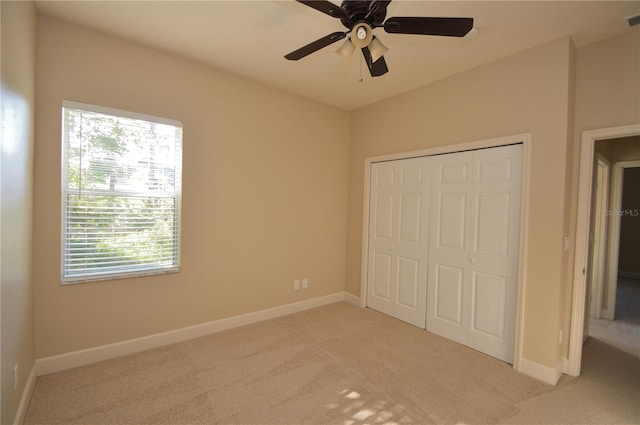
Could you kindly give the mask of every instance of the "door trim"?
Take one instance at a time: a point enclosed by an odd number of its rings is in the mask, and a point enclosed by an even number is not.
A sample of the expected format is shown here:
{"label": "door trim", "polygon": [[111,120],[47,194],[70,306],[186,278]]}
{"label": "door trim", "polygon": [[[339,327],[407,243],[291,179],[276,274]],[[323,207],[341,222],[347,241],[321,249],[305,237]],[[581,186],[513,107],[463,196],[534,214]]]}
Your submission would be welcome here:
{"label": "door trim", "polygon": [[[597,170],[594,176],[596,179],[601,178],[601,184],[598,188],[597,182],[594,203],[594,209],[593,234],[594,241],[592,249],[591,266],[591,282],[590,317],[601,318],[603,309],[602,305],[607,276],[606,271],[607,267],[608,223],[606,212],[609,208],[610,169],[612,165],[605,157],[598,153],[596,156],[596,161],[594,165]],[[595,235],[599,235],[598,239]]]}
{"label": "door trim", "polygon": [[529,220],[529,202],[531,143],[532,138],[531,133],[523,133],[509,136],[435,147],[426,149],[365,158],[364,169],[364,185],[361,272],[360,306],[364,309],[367,305],[367,293],[368,247],[370,187],[371,164],[378,162],[389,161],[451,153],[497,147],[514,144],[522,144],[522,168],[520,233],[516,306],[516,317],[513,368],[521,373],[522,351],[522,342],[524,318],[524,297],[526,285],[527,255]]}
{"label": "door trim", "polygon": [[584,272],[588,266],[589,225],[590,221],[591,187],[593,172],[594,149],[596,141],[640,135],[640,124],[629,125],[595,130],[583,131],[581,140],[578,188],[577,215],[573,280],[570,333],[569,338],[569,349],[567,366],[564,372],[572,376],[579,376],[581,366],[586,296],[586,276]]}

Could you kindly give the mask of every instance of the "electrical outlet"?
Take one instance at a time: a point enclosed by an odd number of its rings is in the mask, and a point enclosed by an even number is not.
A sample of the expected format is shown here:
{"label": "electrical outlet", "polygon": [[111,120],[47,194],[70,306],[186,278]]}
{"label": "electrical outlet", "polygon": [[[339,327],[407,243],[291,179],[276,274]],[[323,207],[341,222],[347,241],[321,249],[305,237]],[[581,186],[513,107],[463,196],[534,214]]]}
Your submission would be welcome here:
{"label": "electrical outlet", "polygon": [[308,286],[308,279],[303,279],[303,281],[302,285],[303,289],[306,289]]}
{"label": "electrical outlet", "polygon": [[14,390],[16,390],[18,386],[19,379],[18,370],[18,364],[15,364],[13,368],[13,384]]}
{"label": "electrical outlet", "polygon": [[294,279],[294,290],[298,290],[300,287],[300,282],[297,278],[295,281]]}

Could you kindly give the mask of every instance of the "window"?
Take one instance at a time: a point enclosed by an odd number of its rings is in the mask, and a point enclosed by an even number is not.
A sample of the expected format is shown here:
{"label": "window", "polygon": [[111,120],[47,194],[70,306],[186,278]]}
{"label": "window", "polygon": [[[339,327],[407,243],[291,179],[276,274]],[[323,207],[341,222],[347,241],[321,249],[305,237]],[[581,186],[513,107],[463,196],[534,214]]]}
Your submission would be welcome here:
{"label": "window", "polygon": [[65,101],[63,105],[62,194],[63,216],[62,231],[62,283],[69,283],[179,271],[182,126],[179,122],[117,110]]}

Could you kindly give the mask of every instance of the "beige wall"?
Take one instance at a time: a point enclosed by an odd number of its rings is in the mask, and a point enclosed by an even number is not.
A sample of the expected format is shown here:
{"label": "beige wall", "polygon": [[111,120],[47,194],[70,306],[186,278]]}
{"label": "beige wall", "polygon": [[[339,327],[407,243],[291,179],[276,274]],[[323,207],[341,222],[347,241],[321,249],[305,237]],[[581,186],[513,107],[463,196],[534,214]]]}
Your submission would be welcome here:
{"label": "beige wall", "polygon": [[351,135],[346,290],[353,294],[360,295],[360,273],[362,232],[364,159],[368,157],[522,133],[532,133],[531,178],[528,256],[523,347],[524,358],[555,368],[557,361],[557,337],[562,310],[562,295],[565,290],[562,243],[565,220],[564,216],[567,142],[567,135],[570,131],[572,62],[573,45],[567,37],[361,109],[353,113]]}
{"label": "beige wall", "polygon": [[[36,41],[35,37],[36,21],[35,6],[30,2],[13,2],[1,1],[0,5],[1,23],[1,135],[1,224],[1,345],[2,349],[1,374],[1,424],[13,423],[26,381],[35,361],[34,345],[33,292],[31,275],[32,199],[32,169]],[[18,386],[14,391],[13,366],[18,364]]]}
{"label": "beige wall", "polygon": [[[571,221],[570,228],[574,242],[576,225],[578,181],[580,153],[580,143],[583,131],[621,126],[640,123],[640,27],[636,28],[621,36],[612,38],[577,49],[576,56],[574,146],[571,193]],[[566,285],[564,328],[568,329],[571,317],[571,295],[572,285]],[[573,271],[571,267],[574,256],[572,247],[566,281],[573,282]],[[563,356],[568,355],[568,344],[564,344]],[[630,151],[618,155],[633,155]]]}
{"label": "beige wall", "polygon": [[573,48],[570,53],[569,63],[569,102],[566,132],[567,144],[565,148],[565,182],[564,191],[562,244],[564,245],[565,238],[569,238],[569,248],[567,252],[563,252],[561,270],[562,270],[561,285],[559,296],[559,304],[560,308],[558,320],[558,327],[562,332],[562,336],[555,332],[559,342],[556,346],[556,361],[564,359],[565,347],[568,347],[569,340],[566,336],[570,334],[570,323],[563,321],[571,307],[568,302],[571,298],[571,280],[566,278],[573,269],[573,256],[572,237],[573,233],[572,198],[571,190],[574,177],[573,169],[576,141],[573,135],[575,124],[575,104],[576,88],[575,79],[577,56],[577,49]]}
{"label": "beige wall", "polygon": [[[233,76],[187,60],[40,15],[38,23],[37,116],[35,155],[34,266],[37,356],[42,357],[133,338],[344,291],[349,118],[348,113]],[[63,99],[118,108],[182,121],[184,129],[182,226],[182,272],[175,274],[61,286],[60,281],[60,112]],[[310,288],[293,291],[293,279],[309,278]]]}
{"label": "beige wall", "polygon": [[[583,131],[633,124],[637,124],[640,118],[640,49],[640,28],[636,28],[621,36],[612,38],[577,49],[576,77],[575,138],[579,141]],[[575,147],[579,151],[579,144]]]}
{"label": "beige wall", "polygon": [[615,162],[622,161],[640,160],[640,136],[629,137],[611,140],[611,161]]}

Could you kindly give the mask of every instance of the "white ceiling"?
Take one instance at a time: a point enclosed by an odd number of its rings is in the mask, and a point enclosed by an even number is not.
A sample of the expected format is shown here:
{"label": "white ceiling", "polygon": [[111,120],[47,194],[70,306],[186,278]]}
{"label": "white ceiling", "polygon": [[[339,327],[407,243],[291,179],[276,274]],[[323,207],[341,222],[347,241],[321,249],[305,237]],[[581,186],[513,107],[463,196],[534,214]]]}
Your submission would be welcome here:
{"label": "white ceiling", "polygon": [[332,32],[345,30],[340,21],[294,1],[40,1],[36,2],[39,12],[136,41],[206,63],[218,68],[325,103],[349,110],[363,106],[570,34],[578,47],[629,31],[623,18],[640,12],[640,1],[422,1],[394,0],[388,7],[387,17],[408,16],[473,17],[479,35],[476,39],[390,34],[379,28],[373,32],[390,49],[385,55],[390,72],[381,77],[371,78],[365,65],[362,70],[363,82],[359,82],[361,54],[346,61],[334,53],[341,41],[296,62],[284,60],[284,55]]}

